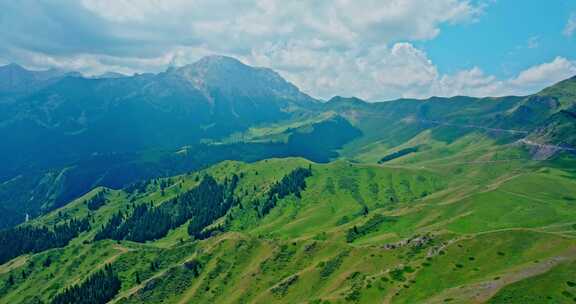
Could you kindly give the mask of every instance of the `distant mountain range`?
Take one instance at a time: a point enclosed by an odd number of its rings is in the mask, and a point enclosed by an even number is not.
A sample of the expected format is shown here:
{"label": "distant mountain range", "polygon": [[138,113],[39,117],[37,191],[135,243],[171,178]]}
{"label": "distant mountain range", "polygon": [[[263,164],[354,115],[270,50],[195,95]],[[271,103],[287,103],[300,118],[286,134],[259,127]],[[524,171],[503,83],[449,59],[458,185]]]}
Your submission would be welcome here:
{"label": "distant mountain range", "polygon": [[232,58],[213,56],[203,59],[193,64],[158,74],[146,74],[129,77],[97,78],[84,78],[72,73],[42,72],[32,72],[13,65],[0,69],[0,78],[6,80],[1,93],[12,96],[1,103],[0,132],[6,146],[1,156],[13,165],[39,158],[34,154],[41,150],[41,158],[65,158],[105,153],[132,152],[150,148],[174,148],[198,142],[202,139],[214,139],[245,129],[256,124],[277,121],[290,117],[291,113],[303,107],[314,108],[318,101],[304,94],[271,70],[249,67]]}
{"label": "distant mountain range", "polygon": [[0,94],[21,93],[29,93],[51,84],[65,77],[83,77],[79,72],[71,72],[57,69],[53,69],[42,71],[34,71],[28,70],[16,64],[11,64],[4,66],[0,66]]}
{"label": "distant mountain range", "polygon": [[78,73],[58,70],[30,71],[13,64],[0,67],[0,196],[0,228],[22,222],[27,214],[33,217],[66,203],[96,186],[123,187],[141,179],[175,174],[209,165],[225,159],[234,159],[252,161],[271,157],[300,156],[322,162],[341,157],[353,160],[377,162],[385,151],[406,146],[427,132],[436,140],[449,142],[473,132],[482,132],[506,145],[524,139],[524,144],[535,143],[557,147],[546,153],[541,152],[543,146],[531,146],[541,156],[548,157],[561,149],[576,146],[576,78],[568,79],[535,95],[525,97],[475,98],[468,97],[432,98],[425,100],[404,99],[370,104],[360,99],[336,97],[328,101],[322,101],[307,95],[272,70],[248,66],[233,58],[222,56],[208,56],[192,64],[155,74],[126,75],[108,74],[87,78]]}

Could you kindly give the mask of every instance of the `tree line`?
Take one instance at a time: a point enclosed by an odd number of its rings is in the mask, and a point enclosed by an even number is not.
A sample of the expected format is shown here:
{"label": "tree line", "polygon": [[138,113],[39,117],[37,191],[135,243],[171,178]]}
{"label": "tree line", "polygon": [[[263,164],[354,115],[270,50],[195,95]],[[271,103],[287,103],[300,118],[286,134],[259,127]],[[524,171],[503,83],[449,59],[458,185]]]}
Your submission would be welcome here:
{"label": "tree line", "polygon": [[109,263],[103,269],[96,272],[83,282],[68,288],[55,296],[51,302],[53,304],[104,304],[114,298],[121,288],[121,281]]}
{"label": "tree line", "polygon": [[390,161],[394,159],[399,158],[408,154],[417,152],[419,151],[421,147],[419,146],[414,146],[416,147],[411,147],[405,148],[387,155],[381,158],[378,162],[380,164]]}
{"label": "tree line", "polygon": [[14,258],[23,254],[40,252],[48,249],[62,247],[66,246],[72,239],[76,237],[82,232],[87,231],[90,227],[89,220],[86,218],[81,220],[72,219],[63,224],[55,225],[50,229],[45,226],[40,227],[28,226],[24,226],[16,227],[0,231],[0,265]]}
{"label": "tree line", "polygon": [[[174,229],[190,221],[187,228],[188,234],[195,239],[205,239],[218,232],[224,231],[226,227],[220,226],[207,228],[216,220],[226,214],[230,208],[240,203],[239,199],[233,195],[240,178],[235,174],[230,178],[226,178],[221,185],[210,175],[204,176],[198,186],[158,206],[148,203],[137,205],[132,204],[131,212],[118,212],[104,225],[96,235],[94,239],[96,241],[104,239],[125,240],[140,242],[159,239],[167,235],[170,229]],[[300,197],[302,192],[306,187],[305,179],[313,174],[310,166],[306,168],[297,168],[285,176],[278,182],[274,184],[268,192],[263,203],[259,205],[259,215],[264,216],[276,205],[277,201],[291,194]]]}
{"label": "tree line", "polygon": [[259,216],[263,217],[270,212],[270,210],[276,206],[278,200],[283,198],[293,193],[297,198],[301,198],[301,191],[305,190],[306,186],[305,179],[313,174],[310,164],[308,168],[297,168],[285,176],[278,182],[273,185],[267,194],[266,200],[260,205]]}
{"label": "tree line", "polygon": [[107,190],[103,190],[101,191],[100,191],[90,199],[86,201],[87,208],[92,211],[98,210],[101,207],[107,203],[107,200],[105,196],[107,192]]}
{"label": "tree line", "polygon": [[142,204],[134,207],[130,214],[125,214],[120,211],[111,218],[95,236],[95,240],[107,239],[122,240],[129,240],[139,242],[158,239],[164,237],[170,229],[178,227],[192,219],[188,227],[189,234],[196,238],[207,237],[201,233],[203,229],[215,220],[225,214],[238,201],[233,194],[239,180],[238,175],[233,175],[231,179],[226,179],[223,184],[219,184],[212,176],[206,175],[198,186],[158,206],[150,204]]}
{"label": "tree line", "polygon": [[[385,216],[381,214],[374,214],[367,222],[362,225],[358,226],[355,225],[347,231],[346,240],[349,243],[353,242],[356,239],[366,235],[379,229],[380,225],[386,222],[394,222],[397,220],[395,217]],[[366,217],[368,214],[366,207],[365,207],[363,213]]]}

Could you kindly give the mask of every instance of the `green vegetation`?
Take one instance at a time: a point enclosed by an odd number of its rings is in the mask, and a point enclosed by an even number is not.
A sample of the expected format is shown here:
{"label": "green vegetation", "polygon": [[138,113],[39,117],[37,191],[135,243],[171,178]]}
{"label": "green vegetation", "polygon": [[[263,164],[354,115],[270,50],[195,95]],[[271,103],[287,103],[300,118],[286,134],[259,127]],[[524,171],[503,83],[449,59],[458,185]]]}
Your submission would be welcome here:
{"label": "green vegetation", "polygon": [[417,152],[421,148],[417,147],[408,147],[392,153],[381,158],[381,159],[377,162],[381,164],[392,160],[398,158],[402,157],[411,153],[413,153]]}
{"label": "green vegetation", "polygon": [[[467,302],[476,299],[522,299],[517,293],[526,288],[503,282],[526,282],[562,269],[576,248],[572,234],[576,207],[564,197],[576,197],[576,177],[562,168],[569,159],[563,158],[547,162],[494,162],[487,171],[484,163],[463,167],[456,175],[450,166],[434,167],[429,160],[427,169],[414,168],[413,164],[389,167],[340,161],[327,164],[314,164],[302,159],[272,159],[253,163],[225,162],[201,171],[148,182],[135,191],[107,190],[107,203],[92,211],[84,202],[100,192],[95,192],[24,226],[34,228],[65,224],[71,220],[91,216],[92,226],[63,247],[16,258],[0,266],[0,297],[14,303],[40,301],[48,303],[73,286],[79,287],[97,270],[110,263],[122,284],[113,303],[249,302],[253,303],[322,301],[371,303],[388,297],[394,303],[415,303],[435,299]],[[151,233],[164,226],[144,223],[142,214],[157,215],[161,209],[174,220],[182,208],[176,206],[189,206],[191,215],[140,243],[121,238],[114,242],[97,236],[109,226],[115,231],[127,223],[134,223],[127,231]],[[559,301],[567,299],[565,291],[575,294],[571,285],[576,279],[567,275],[540,279],[559,287],[550,296]],[[496,287],[478,296],[469,291],[488,281]],[[479,155],[515,155],[516,152],[495,147]],[[199,216],[207,205],[220,207],[213,215]],[[200,238],[187,232],[192,225],[205,236]],[[263,203],[271,199],[276,202],[263,214]],[[47,278],[52,282],[37,291],[36,286]],[[540,191],[525,197],[536,185]],[[422,236],[429,234],[433,241],[426,242]],[[461,177],[466,176],[476,184],[471,185]],[[459,152],[451,157],[465,157]]]}
{"label": "green vegetation", "polygon": [[80,284],[68,288],[61,293],[55,296],[51,303],[54,304],[66,304],[89,303],[105,303],[113,298],[117,294],[120,289],[121,283],[120,279],[115,275],[111,265],[105,265],[103,270],[99,271],[92,275],[85,281]]}
{"label": "green vegetation", "polygon": [[[188,231],[191,236],[198,238],[204,237],[201,233],[203,229],[215,220],[225,214],[228,209],[234,204],[234,198],[230,195],[226,196],[227,193],[232,194],[239,178],[234,174],[232,178],[223,185],[219,185],[211,176],[206,176],[198,186],[156,207],[149,204],[143,204],[133,207],[133,211],[125,217],[121,211],[110,220],[95,237],[95,241],[110,238],[116,240],[129,240],[139,242],[158,239],[166,236],[169,230],[181,226],[194,216],[195,220],[189,223]],[[165,190],[165,186],[160,186],[162,197]]]}
{"label": "green vegetation", "polygon": [[64,224],[56,225],[50,228],[44,227],[18,227],[0,231],[0,263],[5,263],[13,258],[23,254],[40,252],[48,249],[66,246],[73,238],[77,237],[80,233],[89,229],[89,223],[88,219],[78,220],[73,219]]}
{"label": "green vegetation", "polygon": [[296,196],[297,198],[301,198],[301,191],[305,190],[306,186],[305,179],[313,174],[310,166],[308,169],[300,168],[296,169],[289,174],[282,178],[280,182],[273,185],[267,194],[267,198],[260,208],[259,213],[260,216],[264,216],[268,214],[271,209],[275,207],[278,200],[282,199],[287,196],[292,194]]}
{"label": "green vegetation", "polygon": [[[90,182],[103,172],[87,170],[112,160],[69,168],[55,176],[36,177],[58,188],[38,193],[43,198],[48,192],[75,200],[47,201],[43,214],[16,227],[0,231],[0,298],[2,303],[70,303],[82,298],[122,303],[572,303],[576,295],[576,161],[571,150],[543,148],[525,140],[541,140],[549,144],[570,145],[573,127],[570,111],[571,82],[533,96],[490,99],[456,97],[451,99],[403,100],[370,105],[355,99],[337,98],[306,112],[286,114],[286,120],[248,126],[244,129],[174,151],[147,152],[118,161],[118,171],[129,162],[135,176],[124,176],[109,189]],[[95,188],[83,195],[79,188],[63,196],[59,191],[84,169],[87,173],[85,188]],[[9,195],[18,179],[0,183],[0,197]],[[46,186],[23,174],[20,182],[31,188]],[[563,94],[558,103],[550,94]]]}
{"label": "green vegetation", "polygon": [[105,197],[105,195],[107,191],[103,190],[98,192],[98,193],[88,200],[86,202],[87,207],[92,211],[94,211],[105,205],[107,201]]}
{"label": "green vegetation", "polygon": [[375,231],[377,231],[380,225],[386,222],[392,222],[396,220],[391,217],[387,217],[380,214],[376,214],[371,218],[364,224],[360,226],[353,226],[353,228],[349,229],[346,236],[346,241],[349,243],[353,242],[357,238],[361,237]]}

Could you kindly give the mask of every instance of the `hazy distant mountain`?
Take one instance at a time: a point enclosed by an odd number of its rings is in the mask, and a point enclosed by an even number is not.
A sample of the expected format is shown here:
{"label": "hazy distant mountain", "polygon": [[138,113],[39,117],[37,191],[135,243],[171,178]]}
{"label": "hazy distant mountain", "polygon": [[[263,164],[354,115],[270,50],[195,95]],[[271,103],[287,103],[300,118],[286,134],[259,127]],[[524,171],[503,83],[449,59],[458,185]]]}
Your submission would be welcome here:
{"label": "hazy distant mountain", "polygon": [[81,77],[81,74],[77,72],[72,72],[56,69],[52,69],[41,71],[34,71],[28,70],[16,64],[8,64],[10,65],[0,66],[0,94],[4,93],[25,92],[29,92],[38,89],[43,86],[48,85],[53,82],[67,76],[74,77]]}
{"label": "hazy distant mountain", "polygon": [[279,74],[268,68],[256,68],[245,65],[236,59],[224,56],[208,56],[203,58],[195,63],[171,70],[167,74],[173,74],[185,80],[192,86],[203,93],[210,100],[216,98],[215,94],[226,95],[238,95],[251,98],[255,103],[260,98],[273,98],[284,99],[288,101],[301,103],[314,102],[311,98],[300,91],[297,87],[283,79]]}
{"label": "hazy distant mountain", "polygon": [[35,160],[76,158],[96,153],[131,152],[149,148],[175,148],[183,145],[196,143],[203,139],[216,139],[245,129],[256,124],[288,118],[301,107],[315,107],[317,101],[301,92],[274,72],[268,69],[250,67],[232,58],[217,56],[210,56],[190,65],[158,74],[147,74],[118,78],[92,79],[77,77],[64,77],[71,74],[53,70],[45,72],[32,72],[15,65],[4,67],[2,71],[3,87],[10,90],[25,89],[28,93],[20,96],[13,102],[0,104],[0,135],[4,140],[5,148],[0,151],[1,160],[0,168],[8,164],[12,167]]}
{"label": "hazy distant mountain", "polygon": [[[268,69],[250,67],[232,58],[217,56],[202,58],[196,63],[155,75],[149,74],[118,78],[91,79],[78,77],[61,77],[69,74],[40,74],[15,66],[9,66],[4,73],[5,87],[22,87],[33,80],[50,79],[51,83],[29,93],[4,110],[11,115],[0,116],[0,133],[6,137],[12,152],[29,150],[29,145],[33,143],[37,150],[42,146],[57,153],[88,153],[128,151],[135,151],[145,148],[175,147],[196,142],[203,138],[213,139],[244,129],[255,124],[287,118],[301,107],[314,107],[317,101],[301,92],[293,85],[283,79],[276,73]],[[18,136],[14,137],[16,127],[19,131]]]}
{"label": "hazy distant mountain", "polygon": [[[192,64],[157,74],[144,74],[122,77],[110,74],[95,78],[81,77],[77,74],[54,70],[38,72],[27,70],[14,64],[0,69],[0,137],[2,141],[0,152],[0,183],[20,175],[29,177],[28,182],[17,182],[28,186],[21,194],[15,194],[12,182],[0,186],[0,200],[13,200],[13,205],[26,200],[31,187],[39,191],[26,206],[37,211],[40,205],[50,206],[52,201],[70,197],[65,193],[79,194],[69,189],[88,189],[113,162],[128,160],[122,153],[138,153],[152,149],[176,149],[186,145],[198,144],[202,140],[216,140],[258,124],[288,119],[298,113],[315,108],[319,103],[269,69],[251,67],[229,57],[211,56]],[[76,181],[83,178],[87,180],[86,185],[79,182],[70,183],[70,171],[62,168],[79,163],[84,163],[82,173],[85,177],[74,177]],[[105,159],[98,166],[83,161],[101,156]],[[144,173],[127,173],[133,177],[119,179],[130,181]]]}

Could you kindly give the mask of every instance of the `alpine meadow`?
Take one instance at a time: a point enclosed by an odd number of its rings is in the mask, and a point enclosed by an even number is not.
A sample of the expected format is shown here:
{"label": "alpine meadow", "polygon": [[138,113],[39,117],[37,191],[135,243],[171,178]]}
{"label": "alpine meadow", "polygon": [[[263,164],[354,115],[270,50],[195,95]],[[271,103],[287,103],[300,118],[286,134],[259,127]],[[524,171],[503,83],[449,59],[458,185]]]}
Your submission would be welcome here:
{"label": "alpine meadow", "polygon": [[[494,1],[474,0],[248,1],[108,0],[48,1],[1,2],[0,7],[0,304],[209,303],[535,303],[576,303],[576,5],[570,1]],[[520,26],[524,18],[540,22]]]}

